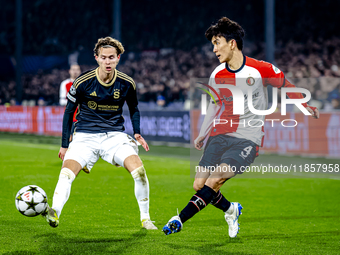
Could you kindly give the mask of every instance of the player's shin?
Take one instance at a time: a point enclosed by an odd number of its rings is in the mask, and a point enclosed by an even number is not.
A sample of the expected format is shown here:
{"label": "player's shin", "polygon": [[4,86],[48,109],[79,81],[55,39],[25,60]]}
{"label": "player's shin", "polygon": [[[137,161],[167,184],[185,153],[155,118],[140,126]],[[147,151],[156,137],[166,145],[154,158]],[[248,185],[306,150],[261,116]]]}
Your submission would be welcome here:
{"label": "player's shin", "polygon": [[225,212],[230,208],[231,204],[222,194],[219,189],[216,196],[211,202],[211,204],[215,206],[215,207],[224,211]]}
{"label": "player's shin", "polygon": [[70,169],[66,168],[62,168],[60,173],[58,182],[54,192],[52,208],[55,210],[58,216],[59,217],[64,206],[68,199],[70,195],[71,187],[72,183],[76,176],[75,175]]}
{"label": "player's shin", "polygon": [[140,167],[132,171],[131,174],[134,180],[135,184],[135,194],[139,207],[141,220],[145,220],[150,219],[149,210],[149,184],[147,176],[145,170],[143,166]]}
{"label": "player's shin", "polygon": [[200,190],[192,197],[187,206],[183,209],[179,215],[180,218],[182,223],[183,223],[192,217],[201,210],[205,208],[213,199],[217,195],[215,191],[209,187],[205,185],[204,186],[201,190]]}

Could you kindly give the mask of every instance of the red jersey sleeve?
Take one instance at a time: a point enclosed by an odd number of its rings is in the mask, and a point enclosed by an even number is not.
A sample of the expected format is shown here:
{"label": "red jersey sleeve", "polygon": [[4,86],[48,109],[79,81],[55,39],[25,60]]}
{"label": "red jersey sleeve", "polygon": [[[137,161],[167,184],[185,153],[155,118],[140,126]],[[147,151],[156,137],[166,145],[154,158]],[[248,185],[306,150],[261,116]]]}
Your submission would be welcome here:
{"label": "red jersey sleeve", "polygon": [[285,77],[282,71],[278,68],[272,64],[264,61],[261,61],[248,57],[246,59],[246,65],[254,68],[258,70],[261,76],[263,84],[263,86],[271,85],[275,87],[281,88],[285,83]]}
{"label": "red jersey sleeve", "polygon": [[272,64],[267,62],[261,61],[261,68],[260,70],[263,81],[263,84],[264,86],[271,85],[271,86],[281,88],[285,83],[285,77],[282,71],[278,68]]}
{"label": "red jersey sleeve", "polygon": [[[287,93],[287,96],[292,99],[300,99],[305,97],[300,93],[298,92],[293,93],[292,91],[291,93]],[[295,88],[296,86],[291,83],[286,79],[285,78],[285,83],[283,87],[290,87]],[[305,107],[309,106],[305,103],[301,104]]]}
{"label": "red jersey sleeve", "polygon": [[[260,72],[262,79],[263,84],[264,86],[271,85],[274,87],[280,88],[285,87],[296,87],[286,79],[283,72],[273,64],[263,61],[259,61],[251,58],[247,58],[247,62],[251,66],[255,67]],[[287,96],[292,99],[297,99],[304,98],[304,96],[300,93],[287,93]],[[307,107],[308,106],[305,102],[302,106]]]}
{"label": "red jersey sleeve", "polygon": [[[295,88],[295,86],[286,79],[283,72],[275,66],[274,65],[267,62],[261,61],[261,66],[260,70],[263,81],[263,85],[265,86],[270,85],[274,87],[280,88],[285,87],[290,87]],[[300,99],[305,97],[300,93],[296,92],[297,93],[287,93],[287,96],[292,99]],[[305,102],[302,106],[307,107],[307,105]]]}

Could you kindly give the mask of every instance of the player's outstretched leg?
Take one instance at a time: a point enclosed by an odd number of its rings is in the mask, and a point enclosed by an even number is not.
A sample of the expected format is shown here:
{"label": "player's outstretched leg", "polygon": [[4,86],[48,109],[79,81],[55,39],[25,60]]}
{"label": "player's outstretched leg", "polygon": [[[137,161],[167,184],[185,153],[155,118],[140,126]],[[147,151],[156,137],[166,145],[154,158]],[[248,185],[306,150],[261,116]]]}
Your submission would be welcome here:
{"label": "player's outstretched leg", "polygon": [[57,227],[59,224],[59,219],[57,214],[55,210],[51,208],[47,205],[47,207],[45,211],[45,212],[42,213],[43,218],[44,217],[51,227]]}
{"label": "player's outstretched leg", "polygon": [[72,183],[74,180],[76,176],[73,172],[73,171],[68,168],[64,167],[65,168],[62,168],[60,173],[58,182],[54,192],[52,208],[48,207],[43,215],[43,216],[52,227],[57,227],[59,223],[59,218],[62,210],[70,195],[71,187]]}
{"label": "player's outstretched leg", "polygon": [[142,227],[149,230],[153,230],[158,229],[150,219],[149,210],[149,184],[147,176],[145,170],[143,166],[141,166],[131,172],[131,174],[135,182],[135,195],[139,206],[140,212],[140,216],[142,224]]}
{"label": "player's outstretched leg", "polygon": [[213,205],[217,208],[225,212],[230,208],[231,204],[223,195],[219,189],[216,196],[211,203]]}
{"label": "player's outstretched leg", "polygon": [[204,186],[204,187],[195,194],[191,199],[188,204],[181,212],[178,216],[175,216],[171,218],[168,222],[163,228],[163,232],[167,235],[178,232],[182,229],[184,221],[185,222],[192,217],[201,210],[205,208],[213,199],[216,195],[217,195],[215,191],[209,187],[205,185]]}
{"label": "player's outstretched leg", "polygon": [[229,228],[228,233],[229,231],[229,236],[232,238],[236,237],[239,231],[239,225],[238,221],[239,217],[242,213],[241,210],[244,208],[237,202],[232,202],[230,207],[225,213],[225,219],[228,224]]}

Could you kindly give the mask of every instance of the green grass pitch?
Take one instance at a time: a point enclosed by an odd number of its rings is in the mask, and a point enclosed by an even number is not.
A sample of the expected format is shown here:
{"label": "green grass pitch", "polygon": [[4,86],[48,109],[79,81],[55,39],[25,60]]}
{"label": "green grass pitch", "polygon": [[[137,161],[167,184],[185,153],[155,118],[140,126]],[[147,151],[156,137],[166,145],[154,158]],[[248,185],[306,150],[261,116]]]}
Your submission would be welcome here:
{"label": "green grass pitch", "polygon": [[[228,238],[228,228],[222,212],[210,205],[186,223],[180,233],[165,236],[161,229],[168,220],[184,207],[194,193],[189,171],[190,162],[189,149],[151,146],[150,153],[140,152],[150,183],[151,201],[150,210],[151,216],[159,230],[151,232],[141,228],[138,207],[134,194],[134,181],[125,169],[114,167],[101,160],[94,167],[89,176],[82,171],[73,183],[70,199],[65,206],[60,219],[60,226],[54,229],[49,226],[41,216],[31,218],[22,216],[16,209],[14,201],[16,192],[25,185],[34,184],[43,188],[47,194],[51,205],[53,192],[59,176],[61,161],[57,156],[59,149],[59,139],[22,135],[0,134],[0,189],[1,193],[0,206],[0,254],[186,254],[340,254],[340,175],[332,175],[332,178],[298,178],[291,176],[284,178],[247,178],[246,174],[226,182],[221,191],[231,201],[238,201],[244,206],[243,214],[240,218],[240,231],[237,238],[232,239]],[[257,164],[270,162],[283,163],[291,162],[340,163],[336,160],[266,155],[262,155],[256,160]]]}

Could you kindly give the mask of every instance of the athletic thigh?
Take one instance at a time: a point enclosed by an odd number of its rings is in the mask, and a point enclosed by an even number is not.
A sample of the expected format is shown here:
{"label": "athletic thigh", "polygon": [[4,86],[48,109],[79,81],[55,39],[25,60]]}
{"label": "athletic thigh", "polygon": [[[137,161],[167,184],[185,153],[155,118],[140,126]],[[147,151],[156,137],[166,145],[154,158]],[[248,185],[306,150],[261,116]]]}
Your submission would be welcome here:
{"label": "athletic thigh", "polygon": [[199,166],[203,167],[207,167],[216,166],[220,164],[221,160],[221,158],[224,152],[229,149],[229,148],[228,144],[224,142],[224,135],[219,135],[211,137],[208,140],[201,159],[199,163]]}
{"label": "athletic thigh", "polygon": [[120,166],[124,167],[124,162],[126,158],[132,155],[138,155],[138,146],[136,141],[132,137],[125,133],[121,132],[109,132],[107,139],[104,140],[101,145],[100,155],[102,159],[113,165]]}
{"label": "athletic thigh", "polygon": [[99,134],[81,133],[77,132],[73,135],[73,139],[69,146],[69,147],[65,155],[64,161],[69,160],[75,160],[80,164],[82,168],[86,165],[89,170],[90,170],[99,157],[100,139]]}
{"label": "athletic thigh", "polygon": [[253,163],[258,154],[258,150],[259,146],[253,142],[249,140],[240,138],[230,137],[228,142],[231,147],[225,151],[221,157],[221,164],[227,164],[235,174],[242,174],[246,168],[248,166]]}

